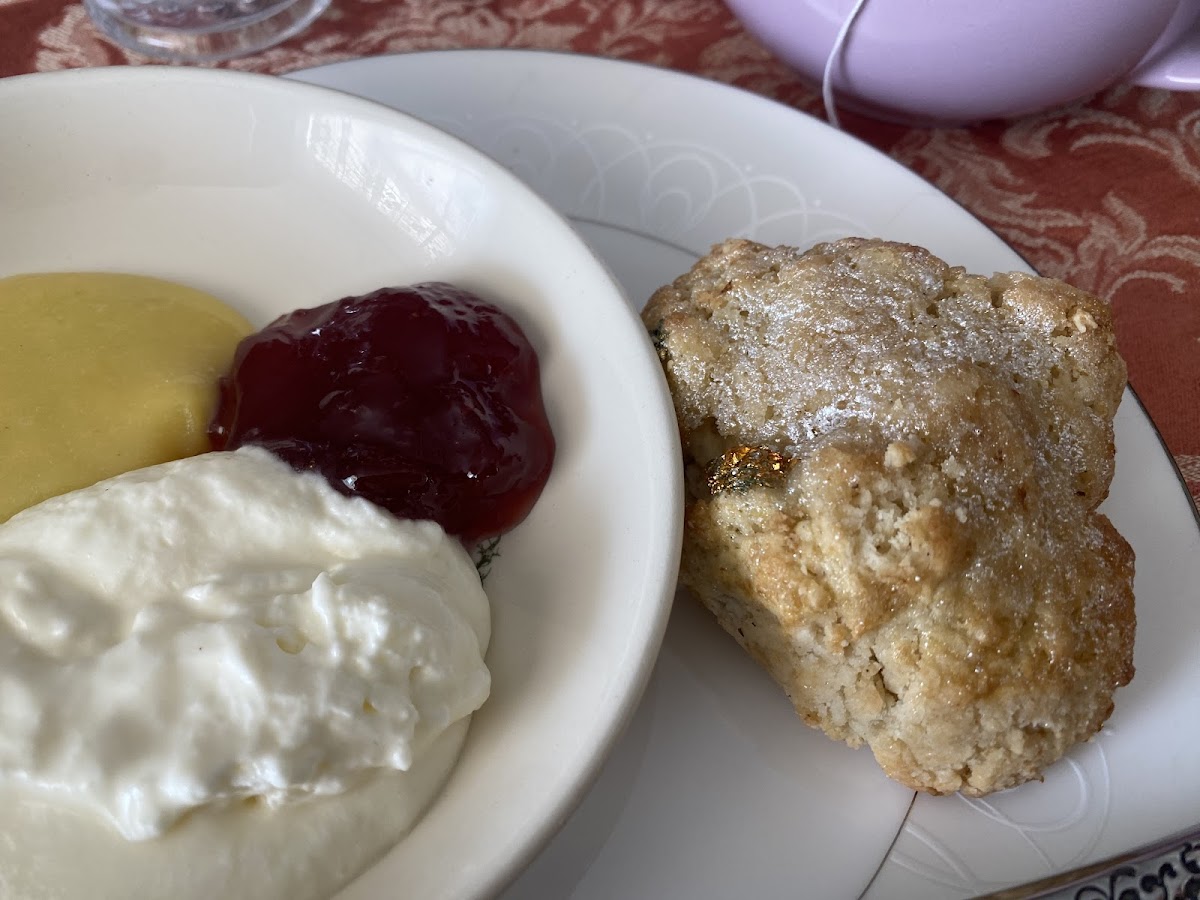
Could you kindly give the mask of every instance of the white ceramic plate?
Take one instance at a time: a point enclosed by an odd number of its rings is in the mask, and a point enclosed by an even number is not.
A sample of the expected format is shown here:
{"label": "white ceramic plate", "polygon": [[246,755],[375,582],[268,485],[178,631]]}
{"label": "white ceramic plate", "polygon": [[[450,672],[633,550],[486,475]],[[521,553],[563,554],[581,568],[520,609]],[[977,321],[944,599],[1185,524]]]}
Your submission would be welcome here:
{"label": "white ceramic plate", "polygon": [[[870,885],[869,897],[934,899],[971,895],[1080,865],[1181,829],[1200,819],[1200,724],[1195,697],[1200,678],[1200,611],[1193,586],[1200,582],[1200,537],[1189,500],[1146,415],[1129,394],[1117,416],[1118,467],[1111,497],[1104,507],[1138,552],[1136,588],[1140,621],[1134,684],[1118,693],[1116,713],[1100,737],[1051,769],[1046,781],[976,802],[956,797],[916,799],[880,776],[868,755],[838,746],[800,725],[781,696],[710,622],[691,606],[677,604],[651,687],[632,725],[581,808],[506,896],[510,898],[729,898],[855,897]],[[618,275],[636,306],[716,241],[733,234],[798,245],[855,232],[915,242],[975,271],[1027,268],[995,235],[935,189],[882,155],[805,115],[729,87],[654,68],[591,58],[522,51],[456,51],[368,59],[300,73],[296,77],[377,99],[420,116],[465,138],[514,171],[569,217]]]}
{"label": "white ceramic plate", "polygon": [[533,854],[575,803],[640,696],[665,627],[678,562],[681,498],[678,439],[664,380],[648,338],[606,270],[560,217],[510,174],[454,138],[376,104],[281,79],[184,69],[128,68],[66,72],[0,80],[0,274],[59,270],[116,270],[177,279],[229,300],[260,324],[286,311],[393,284],[449,279],[493,299],[520,320],[540,354],[547,407],[559,446],[551,480],[530,517],[504,539],[487,585],[493,606],[492,695],[473,721],[461,759],[444,792],[409,837],[347,892],[350,897],[391,897],[398,882],[410,898],[464,898],[494,892]]}

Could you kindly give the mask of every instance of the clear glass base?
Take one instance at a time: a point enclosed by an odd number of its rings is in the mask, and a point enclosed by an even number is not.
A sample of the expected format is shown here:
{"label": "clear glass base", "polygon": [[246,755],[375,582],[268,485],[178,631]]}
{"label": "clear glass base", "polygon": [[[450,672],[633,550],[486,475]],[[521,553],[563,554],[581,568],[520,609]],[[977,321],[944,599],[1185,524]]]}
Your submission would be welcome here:
{"label": "clear glass base", "polygon": [[115,43],[131,51],[158,59],[189,63],[217,61],[250,54],[284,41],[306,28],[329,6],[330,0],[84,0],[84,6],[98,28]]}

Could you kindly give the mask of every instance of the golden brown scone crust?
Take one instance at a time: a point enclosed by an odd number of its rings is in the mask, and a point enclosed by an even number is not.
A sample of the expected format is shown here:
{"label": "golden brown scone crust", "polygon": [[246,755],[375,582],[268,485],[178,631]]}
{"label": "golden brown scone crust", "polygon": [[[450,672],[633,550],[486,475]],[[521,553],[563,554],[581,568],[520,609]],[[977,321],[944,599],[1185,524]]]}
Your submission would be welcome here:
{"label": "golden brown scone crust", "polygon": [[[971,276],[914,246],[851,237],[802,252],[734,239],[717,246],[689,272],[654,294],[642,315],[662,356],[676,408],[688,469],[688,498],[681,580],[782,686],[805,721],[854,746],[867,742],[888,776],[919,790],[979,795],[1034,779],[1072,745],[1093,735],[1113,710],[1113,690],[1131,680],[1134,631],[1133,551],[1096,507],[1107,493],[1115,465],[1112,422],[1126,380],[1106,303],[1060,282],[1021,274]],[[709,493],[703,467],[738,446],[768,447],[795,460],[775,484]]]}

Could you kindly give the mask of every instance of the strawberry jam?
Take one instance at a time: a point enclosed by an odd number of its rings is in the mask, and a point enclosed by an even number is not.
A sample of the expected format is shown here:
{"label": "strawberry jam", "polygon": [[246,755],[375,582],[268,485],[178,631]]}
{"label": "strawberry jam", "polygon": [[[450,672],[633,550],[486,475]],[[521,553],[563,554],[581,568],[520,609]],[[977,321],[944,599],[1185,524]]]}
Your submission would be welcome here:
{"label": "strawberry jam", "polygon": [[389,288],[286,315],[240,342],[230,373],[221,379],[219,404],[208,431],[214,449],[234,449],[247,443],[265,447],[302,471],[318,471],[343,493],[362,496],[406,519],[433,519],[466,542],[501,533],[523,521],[547,481],[556,447],[542,401],[537,356],[516,321],[472,293],[445,283],[428,283],[402,288]]}

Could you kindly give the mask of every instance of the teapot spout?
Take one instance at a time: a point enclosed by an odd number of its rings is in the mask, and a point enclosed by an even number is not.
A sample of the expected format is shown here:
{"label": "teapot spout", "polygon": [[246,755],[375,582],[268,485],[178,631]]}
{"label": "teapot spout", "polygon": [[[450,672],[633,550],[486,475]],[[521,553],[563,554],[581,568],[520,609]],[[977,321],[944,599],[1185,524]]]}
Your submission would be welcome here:
{"label": "teapot spout", "polygon": [[1182,0],[1161,36],[1125,80],[1137,86],[1159,88],[1176,91],[1200,91],[1200,0]]}

